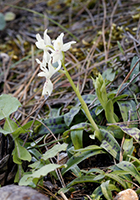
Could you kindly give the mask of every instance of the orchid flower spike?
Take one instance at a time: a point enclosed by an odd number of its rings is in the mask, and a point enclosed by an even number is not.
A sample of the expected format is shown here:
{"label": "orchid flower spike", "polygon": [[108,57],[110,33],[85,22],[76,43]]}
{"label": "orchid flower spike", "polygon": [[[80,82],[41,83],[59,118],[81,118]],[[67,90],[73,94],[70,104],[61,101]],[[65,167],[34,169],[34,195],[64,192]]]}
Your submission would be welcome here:
{"label": "orchid flower spike", "polygon": [[49,62],[50,55],[48,51],[50,48],[52,46],[50,37],[47,35],[47,28],[44,32],[44,39],[41,38],[40,34],[37,34],[36,36],[37,42],[35,43],[37,47],[38,48],[44,50],[44,55],[47,59],[47,62]]}
{"label": "orchid flower spike", "polygon": [[46,80],[43,87],[42,96],[47,95],[49,95],[50,96],[52,92],[53,88],[53,84],[50,79],[53,75],[54,74],[61,68],[61,64],[60,60],[58,63],[58,67],[56,69],[51,63],[51,58],[50,61],[48,63],[48,70],[46,67],[46,61],[44,58],[42,62],[41,62],[37,59],[35,60],[39,63],[37,64],[40,64],[40,69],[43,71],[39,73],[38,76],[43,77],[47,78],[46,79]]}
{"label": "orchid flower spike", "polygon": [[63,52],[68,51],[66,50],[70,49],[71,45],[77,42],[73,41],[63,44],[63,41],[64,33],[61,33],[57,38],[57,39],[52,41],[53,45],[53,49],[55,49],[50,51],[52,51],[51,56],[53,59],[53,63],[57,62],[59,60],[61,61],[63,58]]}

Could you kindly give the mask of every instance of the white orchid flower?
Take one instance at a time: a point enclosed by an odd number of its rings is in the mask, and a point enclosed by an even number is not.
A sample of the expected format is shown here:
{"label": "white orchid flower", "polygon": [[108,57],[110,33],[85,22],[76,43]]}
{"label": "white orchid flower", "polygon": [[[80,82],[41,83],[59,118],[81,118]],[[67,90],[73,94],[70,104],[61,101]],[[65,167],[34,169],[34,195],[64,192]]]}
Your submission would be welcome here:
{"label": "white orchid flower", "polygon": [[57,62],[59,60],[61,61],[63,58],[63,52],[68,51],[66,50],[70,49],[71,45],[77,42],[73,41],[63,44],[63,41],[64,33],[61,33],[57,38],[57,39],[52,41],[54,50],[50,50],[52,51],[51,56],[52,58],[53,56],[53,63]]}
{"label": "white orchid flower", "polygon": [[46,67],[46,62],[44,58],[42,62],[41,62],[37,59],[35,60],[39,63],[37,64],[40,64],[40,69],[43,71],[39,73],[38,76],[43,77],[47,78],[46,79],[46,80],[43,87],[42,95],[45,96],[43,95],[48,95],[50,96],[52,92],[53,88],[53,84],[50,79],[53,75],[54,74],[61,68],[61,64],[60,60],[58,63],[58,67],[56,69],[51,63],[51,58],[50,61],[48,63],[48,70]]}
{"label": "white orchid flower", "polygon": [[40,34],[37,34],[36,36],[37,42],[35,43],[37,47],[38,48],[43,50],[44,51],[44,55],[42,56],[45,56],[47,60],[48,63],[50,56],[50,55],[48,51],[51,47],[52,46],[50,37],[47,35],[47,28],[44,32],[44,39],[41,38]]}
{"label": "white orchid flower", "polygon": [[47,48],[47,51],[49,46],[52,46],[50,37],[47,35],[47,28],[44,32],[44,39],[42,39],[39,33],[36,35],[37,42],[35,43],[38,48],[44,50],[46,50]]}

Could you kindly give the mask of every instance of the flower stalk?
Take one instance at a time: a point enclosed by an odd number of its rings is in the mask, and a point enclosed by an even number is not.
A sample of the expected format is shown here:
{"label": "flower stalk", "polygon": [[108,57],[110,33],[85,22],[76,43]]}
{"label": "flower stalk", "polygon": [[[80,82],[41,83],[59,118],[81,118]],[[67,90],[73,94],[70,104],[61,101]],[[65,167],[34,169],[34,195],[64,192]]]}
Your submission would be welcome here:
{"label": "flower stalk", "polygon": [[87,117],[93,128],[95,132],[95,136],[98,137],[99,140],[101,140],[100,136],[100,132],[98,127],[94,120],[93,119],[91,115],[87,105],[83,99],[78,89],[78,87],[77,89],[68,71],[67,72],[67,68],[66,68],[64,63],[64,59],[63,58],[62,65],[65,71],[65,74],[71,85],[79,100],[82,106],[83,110],[84,110]]}

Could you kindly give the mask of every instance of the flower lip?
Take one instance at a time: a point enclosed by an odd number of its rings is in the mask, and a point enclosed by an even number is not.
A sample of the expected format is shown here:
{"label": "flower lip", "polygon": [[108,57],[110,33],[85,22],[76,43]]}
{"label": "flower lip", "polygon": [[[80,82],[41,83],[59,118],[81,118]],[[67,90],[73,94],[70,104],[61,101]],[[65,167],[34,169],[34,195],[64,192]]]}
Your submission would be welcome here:
{"label": "flower lip", "polygon": [[46,80],[43,87],[42,96],[47,95],[49,95],[50,96],[53,90],[53,85],[50,79],[46,79]]}

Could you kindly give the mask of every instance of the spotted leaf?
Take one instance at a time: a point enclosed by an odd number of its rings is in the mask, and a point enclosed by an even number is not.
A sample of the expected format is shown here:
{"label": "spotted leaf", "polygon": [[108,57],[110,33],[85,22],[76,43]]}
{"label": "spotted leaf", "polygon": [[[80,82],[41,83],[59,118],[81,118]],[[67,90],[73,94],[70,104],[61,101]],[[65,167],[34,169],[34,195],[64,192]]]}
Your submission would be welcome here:
{"label": "spotted leaf", "polygon": [[66,125],[69,126],[71,123],[76,114],[80,111],[80,106],[76,107],[73,107],[68,113],[64,115],[64,120]]}
{"label": "spotted leaf", "polygon": [[137,128],[130,128],[124,125],[119,125],[119,126],[123,132],[124,132],[132,137],[138,142],[139,142],[140,138],[140,130]]}

